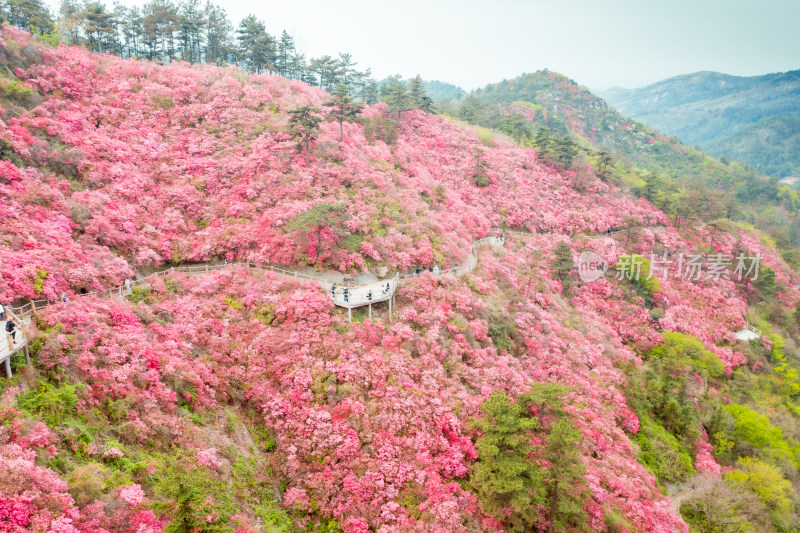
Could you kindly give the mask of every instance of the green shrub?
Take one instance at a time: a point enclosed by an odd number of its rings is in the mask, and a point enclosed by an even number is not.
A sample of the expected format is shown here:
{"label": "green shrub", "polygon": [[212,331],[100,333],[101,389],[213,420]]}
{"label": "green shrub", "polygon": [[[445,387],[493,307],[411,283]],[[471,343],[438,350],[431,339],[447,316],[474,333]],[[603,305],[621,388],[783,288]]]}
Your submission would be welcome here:
{"label": "green shrub", "polygon": [[37,268],[36,271],[37,276],[34,282],[34,293],[38,295],[42,293],[44,283],[47,277],[48,273],[46,270]]}
{"label": "green shrub", "polygon": [[479,187],[485,187],[489,185],[490,185],[490,181],[488,177],[481,175],[483,176],[477,176],[474,180],[475,185]]}
{"label": "green shrub", "polygon": [[686,365],[699,374],[714,377],[719,377],[723,375],[724,367],[718,356],[704,347],[699,339],[691,335],[677,332],[663,332],[662,336],[665,341],[650,352],[650,358],[670,359],[679,365]]}
{"label": "green shrub", "polygon": [[38,416],[49,426],[57,426],[63,423],[64,418],[76,415],[76,407],[79,399],[78,395],[81,389],[80,385],[66,385],[56,386],[46,382],[42,382],[37,389],[23,392],[18,396],[18,405],[21,409]]}
{"label": "green shrub", "polygon": [[639,432],[632,438],[640,446],[640,453],[636,458],[650,470],[660,483],[672,483],[685,480],[695,473],[692,456],[686,448],[679,442],[677,438],[668,432],[660,425],[652,420],[646,415],[639,416],[640,424]]}
{"label": "green shrub", "polygon": [[498,351],[509,350],[516,333],[516,325],[512,319],[498,309],[492,311],[488,320],[488,335],[492,340]]}
{"label": "green shrub", "polygon": [[131,292],[128,296],[129,301],[134,304],[142,303],[149,304],[153,304],[152,291],[149,287],[134,287]]}
{"label": "green shrub", "polygon": [[725,475],[725,480],[735,486],[745,487],[757,495],[769,510],[775,524],[781,530],[787,530],[791,525],[795,496],[791,482],[784,477],[780,469],[770,464],[750,457],[737,460],[736,469]]}
{"label": "green shrub", "polygon": [[232,296],[225,296],[224,299],[226,304],[233,309],[237,310],[241,310],[243,306],[244,305]]}
{"label": "green shrub", "polygon": [[789,437],[785,437],[780,426],[773,425],[766,416],[762,415],[743,405],[729,404],[722,409],[731,417],[727,423],[722,424],[721,436],[731,440],[734,444],[734,450],[739,456],[754,451],[759,455],[774,462],[790,462],[796,467],[800,467],[800,443]]}
{"label": "green shrub", "polygon": [[108,469],[99,463],[92,462],[75,468],[67,475],[66,480],[69,485],[69,491],[79,505],[85,505],[93,502],[100,497],[106,487],[106,481],[109,476]]}

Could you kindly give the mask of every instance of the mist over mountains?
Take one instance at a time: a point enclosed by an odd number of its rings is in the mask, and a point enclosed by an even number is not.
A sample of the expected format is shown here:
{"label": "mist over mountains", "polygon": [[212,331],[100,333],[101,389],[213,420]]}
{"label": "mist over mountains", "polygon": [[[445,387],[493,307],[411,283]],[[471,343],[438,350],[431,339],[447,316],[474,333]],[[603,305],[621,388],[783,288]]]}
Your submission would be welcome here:
{"label": "mist over mountains", "polygon": [[699,146],[715,156],[742,160],[769,175],[780,178],[800,174],[800,69],[787,72],[748,77],[742,77],[712,72],[701,72],[673,77],[642,88],[632,89],[614,88],[598,94],[621,112],[645,123],[665,133],[678,136],[685,143]]}

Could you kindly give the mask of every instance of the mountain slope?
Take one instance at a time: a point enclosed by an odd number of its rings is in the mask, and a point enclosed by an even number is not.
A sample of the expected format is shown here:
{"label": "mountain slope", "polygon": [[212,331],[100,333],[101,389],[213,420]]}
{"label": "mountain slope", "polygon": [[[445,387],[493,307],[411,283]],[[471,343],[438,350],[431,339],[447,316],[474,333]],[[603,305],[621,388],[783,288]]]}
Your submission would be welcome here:
{"label": "mountain slope", "polygon": [[668,137],[637,121],[624,116],[604,101],[565,76],[548,71],[540,71],[497,83],[475,91],[461,101],[453,114],[463,120],[510,132],[509,118],[520,114],[528,121],[527,130],[520,130],[525,145],[534,147],[548,157],[552,143],[559,140],[551,138],[537,139],[538,128],[548,128],[550,136],[569,137],[587,151],[596,166],[603,158],[606,177],[648,199],[670,215],[676,225],[692,221],[709,221],[719,217],[733,218],[753,224],[775,238],[786,258],[794,262],[800,260],[796,250],[800,242],[800,194],[740,162],[716,159],[697,149],[683,145],[676,137]]}
{"label": "mountain slope", "polygon": [[[665,492],[700,479],[722,483],[721,465],[745,480],[726,503],[759,513],[740,517],[755,530],[793,526],[792,470],[800,461],[797,396],[798,326],[790,315],[800,299],[795,272],[758,230],[731,222],[655,232],[669,219],[647,200],[633,197],[588,166],[581,175],[543,163],[534,150],[484,136],[439,117],[412,110],[396,121],[381,103],[351,122],[324,121],[307,157],[290,134],[290,111],[324,103],[330,96],[297,81],[217,67],[165,66],[40,45],[24,32],[3,28],[0,59],[7,68],[0,126],[0,303],[15,305],[37,297],[52,300],[26,328],[34,364],[14,359],[15,377],[0,383],[0,490],[7,500],[0,517],[13,530],[112,532],[204,531],[451,532],[546,529],[550,525],[584,531],[689,531]],[[169,265],[242,259],[351,274],[462,263],[472,241],[497,226],[508,232],[508,245],[480,250],[476,269],[466,277],[427,274],[402,280],[393,317],[385,305],[354,311],[353,323],[318,285],[234,266],[191,276],[172,271],[120,298],[79,297],[80,288],[112,288],[134,274]],[[761,257],[763,280],[737,279],[733,261],[720,276],[679,277],[677,257],[705,253]],[[593,283],[582,283],[574,259],[589,251],[613,270]],[[676,259],[671,265],[651,264],[655,279],[636,278],[613,266],[655,255]],[[782,492],[763,497],[746,482],[752,465],[769,470]],[[737,343],[734,332],[745,327],[745,315],[764,332],[763,342]],[[770,438],[749,440],[747,408]]]}
{"label": "mountain slope", "polygon": [[[752,77],[740,77],[711,72],[703,72],[675,77],[638,89],[614,89],[601,93],[602,97],[622,112],[666,133],[676,135],[689,144],[701,146],[714,155],[742,160],[777,178],[791,175],[800,165],[796,151],[789,150],[784,144],[793,142],[794,134],[785,130],[785,120],[793,121],[800,117],[800,70]],[[760,142],[757,150],[749,144]],[[763,143],[765,136],[771,137],[769,143]]]}

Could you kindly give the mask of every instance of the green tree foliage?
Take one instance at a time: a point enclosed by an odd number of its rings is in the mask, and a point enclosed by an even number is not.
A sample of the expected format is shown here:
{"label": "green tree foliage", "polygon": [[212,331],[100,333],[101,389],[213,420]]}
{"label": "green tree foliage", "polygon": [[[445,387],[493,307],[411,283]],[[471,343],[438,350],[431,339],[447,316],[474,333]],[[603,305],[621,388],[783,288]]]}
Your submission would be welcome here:
{"label": "green tree foliage", "polygon": [[408,94],[411,108],[413,108],[422,110],[426,112],[433,112],[433,100],[426,94],[425,85],[421,77],[417,75],[408,82]]}
{"label": "green tree foliage", "polygon": [[516,325],[511,317],[504,310],[497,308],[492,309],[488,318],[489,325],[487,334],[492,340],[498,351],[509,350],[512,346],[512,342],[516,333]]}
{"label": "green tree foliage", "polygon": [[757,279],[752,284],[758,289],[762,296],[766,297],[770,296],[774,293],[776,277],[773,269],[765,265],[761,265],[760,268]]}
{"label": "green tree foliage", "polygon": [[372,105],[378,102],[380,98],[380,91],[378,85],[376,81],[372,79],[368,79],[367,81],[363,83],[360,94],[361,99],[364,103],[368,105]]}
{"label": "green tree foliage", "polygon": [[724,367],[718,356],[704,347],[700,340],[691,335],[677,332],[662,332],[663,343],[652,350],[649,358],[668,359],[677,364],[685,367],[703,376],[719,377],[723,375]]}
{"label": "green tree foliage", "polygon": [[412,101],[406,85],[399,74],[390,76],[386,79],[381,87],[381,100],[386,103],[392,112],[397,112],[397,118],[400,119],[402,118],[401,112],[411,109]]}
{"label": "green tree foliage", "polygon": [[[694,443],[699,436],[700,414],[696,409],[694,401],[697,384],[694,376],[695,372],[705,378],[722,375],[724,368],[716,355],[704,348],[699,340],[690,335],[673,332],[663,332],[664,342],[652,350],[646,357],[646,365],[640,370],[634,372],[630,389],[629,404],[642,419],[648,418],[675,437],[683,448],[692,449]],[[651,433],[660,440],[665,440],[653,426]],[[665,441],[665,446],[670,446],[670,442]]]}
{"label": "green tree foliage", "polygon": [[38,388],[21,393],[18,400],[19,408],[42,417],[45,423],[52,427],[60,425],[66,417],[75,416],[78,401],[79,385],[62,385],[58,386],[47,382],[41,382]]}
{"label": "green tree foliage", "polygon": [[790,530],[798,525],[797,517],[792,516],[795,505],[795,497],[791,482],[784,478],[780,469],[766,462],[749,457],[737,460],[736,469],[724,476],[733,486],[738,485],[746,488],[756,494],[770,511],[775,523],[782,530]]}
{"label": "green tree foliage", "polygon": [[377,140],[381,141],[388,145],[394,145],[397,140],[397,121],[390,117],[378,116],[373,116],[364,123],[364,133],[366,138],[369,142],[373,142]]}
{"label": "green tree foliage", "polygon": [[[585,522],[583,507],[587,494],[583,478],[584,469],[578,452],[580,435],[562,408],[562,398],[569,389],[555,384],[534,384],[530,391],[513,401],[502,391],[496,392],[485,401],[481,408],[483,418],[474,421],[472,427],[482,432],[477,441],[478,457],[468,483],[476,491],[484,511],[502,521],[505,532],[528,532],[538,521],[543,510],[548,519],[548,531],[567,529],[582,530]],[[539,447],[532,444],[534,437],[542,439],[545,443]]]}
{"label": "green tree foliage", "polygon": [[571,274],[574,269],[574,262],[572,249],[570,247],[567,243],[562,241],[554,248],[554,257],[552,265],[555,272],[555,276],[562,284],[565,288],[571,286],[573,283],[571,276]]}
{"label": "green tree foliage", "polygon": [[322,119],[319,115],[319,109],[311,106],[304,105],[288,112],[290,116],[289,121],[289,126],[291,138],[297,141],[299,150],[305,150],[306,158],[306,163],[310,164],[310,143],[316,139],[319,133],[319,125]]}
{"label": "green tree foliage", "polygon": [[41,0],[4,0],[0,5],[0,15],[11,24],[24,29],[33,31],[32,33],[41,35],[52,30],[54,26],[53,20],[45,3]]}
{"label": "green tree foliage", "polygon": [[530,140],[532,133],[529,121],[521,114],[516,112],[510,112],[503,123],[503,131],[507,132],[516,142],[518,147],[519,145]]}
{"label": "green tree foliage", "polygon": [[556,139],[555,146],[556,153],[555,154],[555,159],[562,168],[567,169],[571,167],[574,158],[579,152],[579,148],[575,142],[568,136],[564,136]]}
{"label": "green tree foliage", "polygon": [[631,439],[638,444],[640,450],[637,459],[646,466],[659,482],[663,484],[684,481],[695,473],[692,455],[685,445],[646,414],[639,414],[639,430]]}
{"label": "green tree foliage", "polygon": [[570,419],[562,415],[553,425],[540,456],[548,462],[543,481],[547,490],[548,532],[553,533],[557,530],[583,530],[585,526],[584,500],[588,497],[588,492],[582,482],[585,469],[578,454],[580,434]]}
{"label": "green tree foliage", "polygon": [[597,160],[596,166],[598,173],[604,180],[608,180],[613,169],[614,165],[614,161],[611,155],[606,150],[602,150],[597,153]]}
{"label": "green tree foliage", "polygon": [[484,151],[479,148],[475,150],[474,167],[472,179],[473,179],[473,183],[479,187],[485,187],[490,184],[490,180],[487,174],[487,169],[490,165],[483,158]]}
{"label": "green tree foliage", "polygon": [[[169,521],[164,531],[170,533],[231,533],[236,529],[230,519],[245,505],[264,521],[265,531],[292,531],[292,522],[287,513],[273,503],[275,496],[272,489],[264,481],[264,471],[260,470],[260,457],[240,458],[233,463],[231,476],[212,475],[203,468],[197,468],[193,458],[177,447],[169,453],[156,456],[153,461],[157,466],[152,478],[159,501],[153,505],[156,511],[166,516]],[[209,515],[215,519],[209,520]]]}
{"label": "green tree foliage", "polygon": [[653,304],[653,296],[662,290],[659,279],[653,274],[650,261],[646,258],[637,254],[632,254],[628,256],[622,256],[616,266],[620,276],[629,281],[634,285],[638,293],[644,298],[648,307]]}
{"label": "green tree foliage", "polygon": [[730,404],[719,409],[714,418],[709,424],[709,428],[717,442],[730,442],[728,455],[732,458],[751,456],[757,456],[776,464],[783,464],[791,469],[800,467],[800,444],[793,438],[785,436],[780,426],[773,425],[766,416],[760,414],[746,406],[738,404]]}
{"label": "green tree foliage", "polygon": [[113,13],[107,12],[104,4],[97,2],[86,3],[83,15],[86,21],[84,28],[87,36],[87,46],[90,50],[101,53],[112,53],[117,52],[116,48],[117,44],[116,34],[117,30],[116,26],[117,22]]}
{"label": "green tree foliage", "polygon": [[343,121],[353,121],[362,110],[362,106],[353,102],[347,92],[346,87],[342,84],[337,89],[332,98],[323,104],[326,107],[331,108],[329,116],[338,122],[340,127],[340,137],[339,141],[342,142],[343,138]]}
{"label": "green tree foliage", "polygon": [[[58,11],[51,15],[46,3],[41,0],[0,0],[0,17],[21,28],[32,31],[41,41],[55,46],[61,43],[86,46],[94,51],[115,54],[125,58],[138,58],[168,63],[174,60],[221,65],[235,64],[253,72],[274,72],[331,90],[340,84],[344,85],[350,97],[372,105],[378,101],[378,87],[369,70],[358,72],[350,54],[340,53],[338,57],[324,56],[307,61],[305,55],[296,49],[294,38],[284,30],[278,38],[268,34],[264,22],[249,14],[234,28],[224,8],[204,0],[151,0],[138,7],[113,1],[113,8],[101,0],[60,0]],[[418,108],[432,112],[432,100],[423,94]]]}
{"label": "green tree foliage", "polygon": [[506,531],[513,532],[529,531],[530,525],[537,521],[539,505],[545,502],[544,474],[541,468],[529,458],[534,449],[531,443],[532,432],[539,426],[538,420],[534,418],[521,402],[513,402],[503,391],[492,393],[480,408],[484,418],[474,421],[473,428],[481,431],[481,436],[477,441],[478,461],[474,464],[469,483],[479,496],[484,512],[496,517],[503,517],[509,508],[513,511],[504,522]]}
{"label": "green tree foliage", "polygon": [[241,21],[237,30],[237,39],[239,42],[239,52],[249,68],[254,72],[259,73],[271,70],[275,70],[274,61],[277,54],[275,39],[266,32],[266,28],[263,22],[259,20],[253,15],[249,15]]}
{"label": "green tree foliage", "polygon": [[[316,74],[319,78],[319,87],[326,91],[336,86],[340,77],[340,68],[338,63],[334,58],[329,55],[325,55],[311,60],[308,67],[309,71]],[[313,81],[308,80],[308,82],[313,84]]]}

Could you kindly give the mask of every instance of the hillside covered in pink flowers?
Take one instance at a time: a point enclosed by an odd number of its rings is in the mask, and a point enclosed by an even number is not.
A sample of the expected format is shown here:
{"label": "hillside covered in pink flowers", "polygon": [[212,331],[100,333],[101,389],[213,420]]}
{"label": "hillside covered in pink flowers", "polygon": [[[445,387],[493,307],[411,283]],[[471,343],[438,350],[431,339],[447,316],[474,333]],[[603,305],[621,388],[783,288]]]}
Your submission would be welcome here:
{"label": "hillside covered in pink flowers", "polygon": [[[800,445],[798,277],[767,238],[750,226],[726,220],[654,232],[671,220],[651,204],[601,177],[585,158],[567,170],[545,161],[534,151],[424,112],[389,113],[385,103],[367,107],[351,122],[323,121],[308,162],[289,132],[289,112],[305,105],[325,110],[330,95],[296,80],[226,68],[174,63],[168,66],[36,43],[27,33],[3,26],[0,53],[0,303],[13,306],[40,299],[53,301],[26,328],[33,364],[13,358],[15,376],[0,383],[0,530],[19,532],[255,532],[692,531],[709,522],[747,524],[753,531],[789,531],[797,527]],[[219,261],[246,261],[352,274],[459,265],[474,240],[496,231],[508,231],[505,247],[479,248],[478,268],[466,276],[424,274],[400,284],[393,318],[384,304],[354,312],[353,324],[318,285],[236,266],[197,276],[171,272],[121,298],[78,297],[80,290],[107,289],[162,267]],[[682,276],[677,257],[732,257],[717,275]],[[574,261],[588,250],[611,266],[604,279],[581,282]],[[761,257],[756,280],[735,276],[736,256]],[[654,277],[633,279],[616,273],[633,254]],[[748,320],[763,336],[748,343],[735,339]],[[655,258],[672,259],[660,269]]]}

